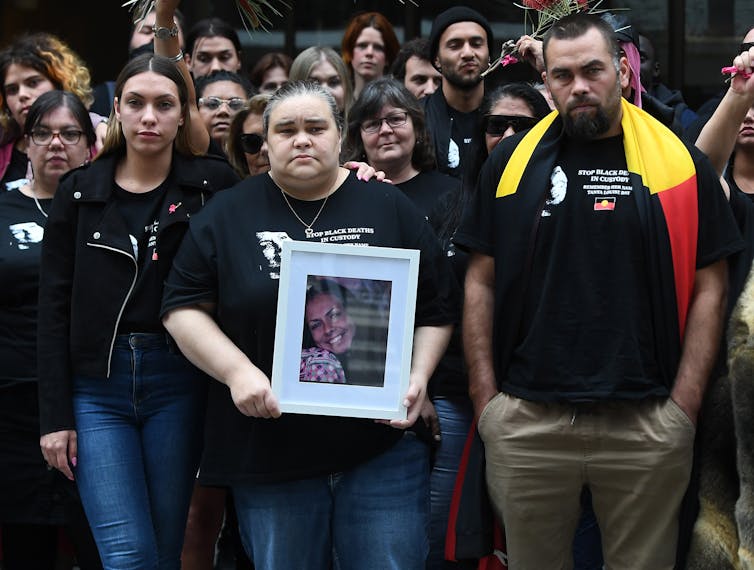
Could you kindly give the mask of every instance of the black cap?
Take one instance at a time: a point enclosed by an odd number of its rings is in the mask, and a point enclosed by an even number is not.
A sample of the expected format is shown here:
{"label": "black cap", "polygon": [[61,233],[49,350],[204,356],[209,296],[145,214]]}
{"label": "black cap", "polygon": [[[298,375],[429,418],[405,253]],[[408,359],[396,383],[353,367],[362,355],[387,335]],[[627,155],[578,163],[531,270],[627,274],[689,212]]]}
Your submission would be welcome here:
{"label": "black cap", "polygon": [[493,43],[493,34],[488,20],[481,14],[475,10],[464,6],[455,6],[437,15],[433,22],[429,38],[429,50],[430,60],[433,64],[437,55],[441,35],[448,27],[456,23],[463,22],[473,22],[479,24],[486,32],[489,51],[491,58],[494,50]]}

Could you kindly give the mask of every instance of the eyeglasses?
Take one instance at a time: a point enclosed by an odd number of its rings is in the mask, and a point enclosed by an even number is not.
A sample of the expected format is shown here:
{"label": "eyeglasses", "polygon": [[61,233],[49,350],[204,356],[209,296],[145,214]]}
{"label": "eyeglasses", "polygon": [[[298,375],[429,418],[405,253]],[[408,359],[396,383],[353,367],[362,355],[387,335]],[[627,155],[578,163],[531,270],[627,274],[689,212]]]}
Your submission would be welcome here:
{"label": "eyeglasses", "polygon": [[383,120],[392,129],[400,127],[406,124],[408,119],[408,112],[397,112],[387,116],[369,120],[362,122],[361,127],[363,132],[373,134],[379,132],[382,126]]}
{"label": "eyeglasses", "polygon": [[74,145],[78,143],[83,133],[81,130],[69,129],[58,131],[54,131],[44,128],[36,129],[31,131],[31,138],[34,144],[41,146],[48,145],[52,142],[53,137],[57,136],[61,142],[66,145]]}
{"label": "eyeglasses", "polygon": [[259,153],[264,142],[263,137],[256,133],[244,133],[240,135],[240,143],[243,151],[249,154],[254,154]]}
{"label": "eyeglasses", "polygon": [[485,132],[490,135],[496,136],[503,135],[510,126],[516,133],[533,127],[538,121],[538,119],[531,117],[512,115],[489,115],[485,117]]}
{"label": "eyeglasses", "polygon": [[245,99],[236,97],[228,99],[224,99],[217,97],[211,96],[209,97],[203,97],[198,100],[199,105],[205,107],[210,110],[216,110],[223,104],[227,104],[232,111],[239,111],[247,104]]}
{"label": "eyeglasses", "polygon": [[739,52],[739,54],[743,52],[747,51],[751,48],[754,47],[754,42],[745,42],[740,45]]}

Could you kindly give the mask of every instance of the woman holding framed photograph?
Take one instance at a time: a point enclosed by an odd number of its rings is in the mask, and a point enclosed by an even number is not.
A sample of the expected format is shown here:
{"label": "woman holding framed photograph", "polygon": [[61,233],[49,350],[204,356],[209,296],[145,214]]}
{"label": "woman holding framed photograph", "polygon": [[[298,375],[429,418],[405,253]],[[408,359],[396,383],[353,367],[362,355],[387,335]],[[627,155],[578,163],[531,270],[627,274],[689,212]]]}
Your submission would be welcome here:
{"label": "woman holding framed photograph", "polygon": [[[426,397],[426,384],[447,343],[458,312],[456,288],[432,229],[404,195],[388,184],[361,181],[339,165],[343,120],[333,97],[318,84],[294,81],[274,93],[265,109],[263,126],[271,169],[268,175],[249,178],[217,197],[202,214],[194,217],[166,284],[163,308],[164,324],[189,359],[218,381],[210,384],[205,448],[200,477],[203,483],[232,486],[244,545],[257,567],[330,569],[335,555],[340,568],[422,570],[427,552],[429,449],[408,429],[416,420]],[[272,368],[280,262],[280,245],[286,240],[322,241],[328,235],[348,236],[348,243],[421,250],[413,355],[409,386],[405,399],[408,418],[387,423],[362,419],[289,414],[281,415],[269,381]],[[296,548],[290,548],[290,536],[296,536]]]}

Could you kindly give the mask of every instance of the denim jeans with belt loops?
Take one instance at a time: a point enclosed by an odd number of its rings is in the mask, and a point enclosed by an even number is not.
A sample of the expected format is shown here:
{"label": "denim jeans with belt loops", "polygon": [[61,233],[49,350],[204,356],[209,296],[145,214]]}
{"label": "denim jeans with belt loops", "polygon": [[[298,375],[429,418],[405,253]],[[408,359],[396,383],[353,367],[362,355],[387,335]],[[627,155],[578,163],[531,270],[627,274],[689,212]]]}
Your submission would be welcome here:
{"label": "denim jeans with belt loops", "polygon": [[86,513],[105,568],[121,570],[179,569],[181,552],[189,504],[201,450],[207,378],[168,343],[166,334],[132,333],[117,336],[113,353],[110,378],[74,377],[73,398],[78,444],[78,461],[74,473]]}

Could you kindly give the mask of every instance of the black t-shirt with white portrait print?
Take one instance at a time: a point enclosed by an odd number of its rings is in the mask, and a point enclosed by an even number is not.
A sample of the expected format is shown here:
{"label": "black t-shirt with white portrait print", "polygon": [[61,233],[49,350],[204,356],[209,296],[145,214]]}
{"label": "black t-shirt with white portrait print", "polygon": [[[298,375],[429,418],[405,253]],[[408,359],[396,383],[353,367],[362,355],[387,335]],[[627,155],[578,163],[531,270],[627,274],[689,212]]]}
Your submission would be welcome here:
{"label": "black t-shirt with white portrait print", "polygon": [[[272,373],[282,242],[292,240],[416,249],[421,251],[414,326],[445,325],[458,319],[458,291],[439,243],[429,223],[408,199],[392,185],[375,182],[359,182],[352,172],[323,206],[322,200],[304,201],[289,197],[290,208],[268,174],[251,177],[214,197],[200,213],[193,217],[165,286],[163,312],[183,306],[211,303],[216,306],[214,315],[221,329],[268,378]],[[204,452],[200,477],[203,483],[224,485],[246,480],[277,481],[307,478],[347,470],[387,450],[402,437],[402,432],[371,420],[285,413],[275,421],[245,417],[235,408],[226,385],[211,381],[209,390]],[[317,218],[309,235],[291,210],[307,223]]]}
{"label": "black t-shirt with white portrait print", "polygon": [[33,199],[16,190],[0,192],[0,227],[4,237],[0,242],[0,320],[0,387],[19,383],[36,381],[36,340],[39,272],[40,254],[46,218],[43,212],[48,212],[52,199],[39,199],[39,208]]}
{"label": "black t-shirt with white portrait print", "polygon": [[26,178],[28,167],[28,156],[14,147],[11,153],[10,161],[6,170],[0,183],[0,187],[4,190],[16,190],[28,182]]}
{"label": "black t-shirt with white portrait print", "polygon": [[564,145],[550,177],[551,187],[542,212],[522,321],[521,342],[514,352],[509,370],[509,378],[516,383],[537,383],[543,378],[549,386],[563,386],[569,399],[615,397],[622,398],[651,393],[660,385],[661,374],[655,352],[649,282],[639,215],[627,169],[622,139],[621,135],[611,138]]}
{"label": "black t-shirt with white portrait print", "polygon": [[159,187],[144,193],[135,193],[127,191],[116,184],[114,188],[114,195],[117,207],[125,222],[138,268],[137,278],[118,326],[118,333],[147,332],[161,332],[163,328],[159,316],[162,288],[157,267],[153,262],[158,254],[156,250],[159,214],[168,182],[166,179]]}

